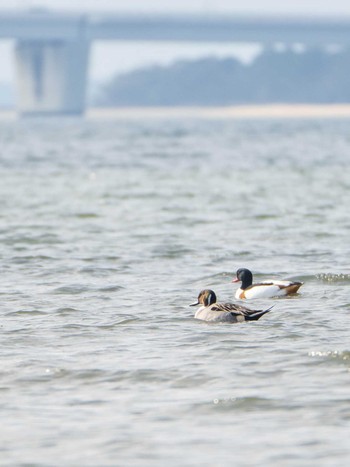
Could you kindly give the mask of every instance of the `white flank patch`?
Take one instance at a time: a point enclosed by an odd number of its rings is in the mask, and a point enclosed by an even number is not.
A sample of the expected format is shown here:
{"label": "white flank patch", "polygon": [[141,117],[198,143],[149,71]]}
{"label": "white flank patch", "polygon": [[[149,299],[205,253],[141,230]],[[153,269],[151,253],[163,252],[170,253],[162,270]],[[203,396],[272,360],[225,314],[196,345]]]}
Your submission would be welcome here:
{"label": "white flank patch", "polygon": [[[244,292],[245,294],[246,299],[261,298],[268,298],[276,296],[281,296],[286,294],[286,290],[282,289],[280,289],[278,285],[272,285],[260,286],[258,285]],[[239,298],[240,293],[242,293],[241,289],[239,289],[236,293],[236,298]]]}

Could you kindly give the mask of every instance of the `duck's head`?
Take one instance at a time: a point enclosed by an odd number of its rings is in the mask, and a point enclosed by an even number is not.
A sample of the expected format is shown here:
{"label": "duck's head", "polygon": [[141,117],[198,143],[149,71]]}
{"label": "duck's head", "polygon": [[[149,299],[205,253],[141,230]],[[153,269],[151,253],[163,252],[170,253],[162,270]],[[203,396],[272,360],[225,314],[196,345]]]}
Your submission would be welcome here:
{"label": "duck's head", "polygon": [[199,305],[201,304],[205,306],[209,306],[215,303],[217,299],[216,296],[215,292],[209,289],[205,289],[207,290],[203,290],[199,293],[197,302],[190,304],[190,306],[194,306]]}
{"label": "duck's head", "polygon": [[245,284],[251,285],[253,281],[253,276],[250,270],[249,270],[245,268],[241,268],[237,270],[236,274],[236,278],[233,279],[232,282],[241,282]]}

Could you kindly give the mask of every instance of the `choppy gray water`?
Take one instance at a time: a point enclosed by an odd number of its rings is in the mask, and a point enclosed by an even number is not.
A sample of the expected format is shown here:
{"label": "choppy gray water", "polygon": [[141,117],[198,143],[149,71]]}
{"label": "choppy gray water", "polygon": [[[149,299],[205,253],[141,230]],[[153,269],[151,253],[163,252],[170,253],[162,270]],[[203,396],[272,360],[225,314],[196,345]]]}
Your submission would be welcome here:
{"label": "choppy gray water", "polygon": [[[350,215],[350,124],[349,120],[216,121],[159,119],[152,121],[102,121],[0,122],[0,164],[1,350],[0,387],[1,425],[0,464],[8,466],[204,466],[348,466],[350,455],[349,436],[350,414]],[[257,322],[237,325],[204,323],[193,319],[194,309],[188,307],[202,288],[213,288],[221,300],[233,300],[235,286],[230,282],[237,267],[250,267],[258,278],[292,278],[306,281],[297,297],[249,302],[254,308],[274,304],[274,310]]]}

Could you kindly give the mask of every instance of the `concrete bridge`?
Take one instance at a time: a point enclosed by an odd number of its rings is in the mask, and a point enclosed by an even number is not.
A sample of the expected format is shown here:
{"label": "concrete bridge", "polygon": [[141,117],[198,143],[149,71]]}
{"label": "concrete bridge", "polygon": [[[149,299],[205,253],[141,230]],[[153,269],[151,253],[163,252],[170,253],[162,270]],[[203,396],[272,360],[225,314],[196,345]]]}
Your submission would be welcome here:
{"label": "concrete bridge", "polygon": [[307,46],[350,45],[350,18],[336,18],[256,17],[190,16],[167,16],[140,14],[136,15],[98,14],[68,14],[39,10],[35,10],[19,13],[0,11],[0,38],[16,40],[15,54],[17,77],[18,99],[18,110],[22,115],[81,114],[84,110],[88,60],[91,41],[99,40],[219,42],[252,42],[270,46],[275,43],[294,44],[303,44]]}

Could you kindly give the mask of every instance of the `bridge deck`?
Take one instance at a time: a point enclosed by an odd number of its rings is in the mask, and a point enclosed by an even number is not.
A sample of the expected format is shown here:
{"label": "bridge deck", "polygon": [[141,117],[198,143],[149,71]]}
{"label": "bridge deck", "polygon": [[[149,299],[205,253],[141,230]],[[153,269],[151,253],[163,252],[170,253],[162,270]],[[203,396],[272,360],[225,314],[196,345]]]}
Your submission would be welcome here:
{"label": "bridge deck", "polygon": [[70,40],[83,39],[92,40],[169,41],[218,42],[303,43],[307,45],[336,44],[350,44],[350,18],[268,17],[254,17],[193,16],[138,15],[94,14],[67,14],[36,10],[21,13],[5,12],[0,12],[0,38],[5,38],[25,40]]}

